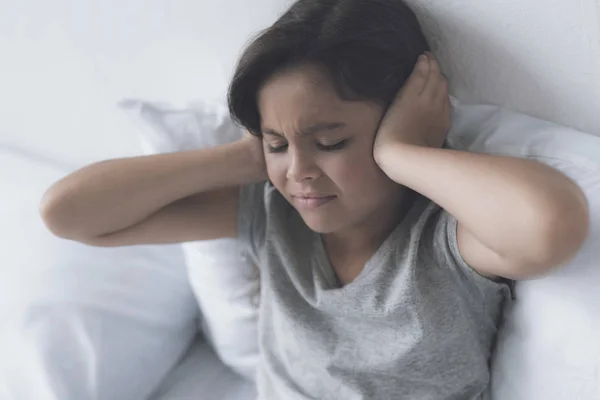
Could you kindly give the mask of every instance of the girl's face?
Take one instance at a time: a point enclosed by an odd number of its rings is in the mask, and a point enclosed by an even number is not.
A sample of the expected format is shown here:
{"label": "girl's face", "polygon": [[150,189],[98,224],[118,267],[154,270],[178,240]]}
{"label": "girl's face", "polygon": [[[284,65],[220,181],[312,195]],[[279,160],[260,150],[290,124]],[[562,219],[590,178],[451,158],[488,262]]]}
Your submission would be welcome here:
{"label": "girl's face", "polygon": [[372,153],[375,135],[384,111],[383,107],[372,102],[341,100],[326,77],[317,67],[304,66],[282,72],[269,79],[259,92],[258,99],[265,157],[269,178],[275,187],[298,211],[307,225],[313,230],[322,233],[331,233],[378,221],[393,213],[401,194],[401,187],[386,176],[375,163]]}

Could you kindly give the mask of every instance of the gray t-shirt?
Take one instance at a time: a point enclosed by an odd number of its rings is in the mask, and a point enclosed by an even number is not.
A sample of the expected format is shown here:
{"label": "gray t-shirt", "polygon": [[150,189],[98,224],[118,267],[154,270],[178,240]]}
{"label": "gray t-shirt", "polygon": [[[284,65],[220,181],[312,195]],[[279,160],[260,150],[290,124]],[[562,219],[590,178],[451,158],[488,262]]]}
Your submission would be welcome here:
{"label": "gray t-shirt", "polygon": [[257,373],[259,400],[307,400],[451,399],[464,400],[489,399],[490,359],[500,321],[503,302],[511,297],[508,283],[491,281],[479,275],[462,260],[458,250],[455,218],[427,199],[420,197],[405,217],[366,264],[364,269],[354,281],[341,288],[328,260],[320,235],[309,229],[296,211],[270,183],[244,186],[240,191],[239,220],[239,238],[248,245],[249,253],[261,270],[261,300],[259,326],[260,360]]}

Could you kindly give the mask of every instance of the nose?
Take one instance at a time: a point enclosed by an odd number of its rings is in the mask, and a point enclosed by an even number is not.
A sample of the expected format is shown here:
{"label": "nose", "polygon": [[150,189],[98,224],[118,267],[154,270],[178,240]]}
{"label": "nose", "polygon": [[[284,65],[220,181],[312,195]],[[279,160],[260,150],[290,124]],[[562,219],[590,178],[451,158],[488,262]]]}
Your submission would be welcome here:
{"label": "nose", "polygon": [[290,164],[287,171],[286,179],[298,182],[298,183],[317,179],[321,174],[320,170],[310,155],[306,154],[301,154],[303,153],[297,150],[293,152],[290,152],[291,156]]}

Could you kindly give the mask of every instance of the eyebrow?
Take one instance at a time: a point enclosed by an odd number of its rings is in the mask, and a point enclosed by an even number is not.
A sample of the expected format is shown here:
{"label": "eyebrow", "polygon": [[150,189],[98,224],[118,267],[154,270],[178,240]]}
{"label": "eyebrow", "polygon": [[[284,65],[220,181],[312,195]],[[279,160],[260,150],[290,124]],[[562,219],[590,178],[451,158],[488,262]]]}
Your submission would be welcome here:
{"label": "eyebrow", "polygon": [[[341,122],[326,122],[324,123],[319,123],[311,126],[301,131],[301,135],[310,135],[315,134],[319,132],[333,130],[344,127],[347,125]],[[286,136],[281,133],[271,129],[263,129],[263,134],[281,137],[284,138]]]}

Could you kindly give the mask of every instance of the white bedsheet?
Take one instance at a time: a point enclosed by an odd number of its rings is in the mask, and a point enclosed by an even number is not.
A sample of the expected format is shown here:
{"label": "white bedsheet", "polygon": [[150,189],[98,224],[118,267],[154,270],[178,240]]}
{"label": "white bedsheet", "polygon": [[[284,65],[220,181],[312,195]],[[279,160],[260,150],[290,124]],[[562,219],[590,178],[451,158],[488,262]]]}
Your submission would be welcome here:
{"label": "white bedsheet", "polygon": [[198,339],[189,350],[182,361],[163,382],[162,387],[148,400],[254,400],[256,396],[256,391],[253,384],[241,378],[221,363],[210,346],[203,339]]}

